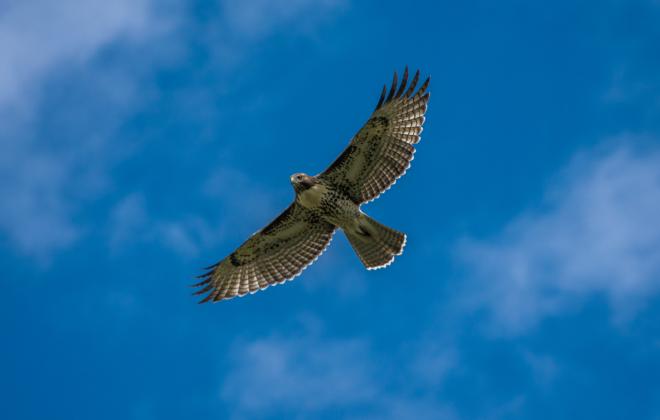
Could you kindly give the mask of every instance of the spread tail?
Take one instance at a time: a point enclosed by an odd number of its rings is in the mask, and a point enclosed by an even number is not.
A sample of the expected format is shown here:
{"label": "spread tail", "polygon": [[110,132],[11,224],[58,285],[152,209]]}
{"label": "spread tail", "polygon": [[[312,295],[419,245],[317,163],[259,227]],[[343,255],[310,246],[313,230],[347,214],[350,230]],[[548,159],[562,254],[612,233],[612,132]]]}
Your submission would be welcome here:
{"label": "spread tail", "polygon": [[345,233],[351,245],[358,256],[367,269],[375,269],[384,267],[388,265],[393,261],[394,257],[402,253],[406,242],[406,235],[400,232],[383,225],[366,215],[362,214],[357,225],[357,228],[350,231],[345,230]]}

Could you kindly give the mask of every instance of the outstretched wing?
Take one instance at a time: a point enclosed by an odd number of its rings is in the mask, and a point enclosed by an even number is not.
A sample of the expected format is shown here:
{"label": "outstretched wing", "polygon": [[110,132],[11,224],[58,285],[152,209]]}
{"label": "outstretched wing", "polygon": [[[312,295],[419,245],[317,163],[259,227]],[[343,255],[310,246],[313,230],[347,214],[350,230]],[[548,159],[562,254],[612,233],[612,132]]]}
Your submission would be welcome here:
{"label": "outstretched wing", "polygon": [[354,137],[341,155],[319,176],[342,188],[357,204],[373,200],[395,183],[406,171],[409,167],[415,151],[414,145],[419,142],[430,94],[426,92],[431,78],[428,78],[415,93],[415,88],[419,79],[419,71],[417,71],[409,87],[407,87],[408,70],[406,67],[400,86],[398,84],[396,71],[389,94],[385,85],[375,110],[367,122]]}
{"label": "outstretched wing", "polygon": [[229,256],[209,268],[208,272],[201,276],[205,280],[193,286],[202,288],[194,294],[209,294],[200,303],[211,301],[215,302],[264,289],[271,285],[282,283],[298,275],[320,255],[329,243],[335,230],[335,226],[320,219],[311,211],[294,202],[286,210],[267,226],[253,235]]}

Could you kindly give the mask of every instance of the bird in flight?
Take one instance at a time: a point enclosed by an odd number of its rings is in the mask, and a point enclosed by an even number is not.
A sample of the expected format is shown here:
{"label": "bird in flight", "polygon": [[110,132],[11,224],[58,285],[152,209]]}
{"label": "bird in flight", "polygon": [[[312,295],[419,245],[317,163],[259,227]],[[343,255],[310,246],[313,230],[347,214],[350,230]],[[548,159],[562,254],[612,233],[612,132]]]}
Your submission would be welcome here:
{"label": "bird in flight", "polygon": [[208,268],[209,271],[199,277],[202,281],[192,286],[200,288],[195,295],[207,294],[200,302],[215,302],[256,292],[272,285],[280,284],[295,277],[316,260],[329,244],[335,231],[339,228],[343,230],[356,254],[367,269],[376,269],[388,266],[396,256],[401,254],[406,241],[405,234],[381,224],[362,212],[361,205],[373,200],[393,185],[408,170],[421,134],[429,99],[429,78],[416,90],[420,74],[418,70],[408,86],[408,71],[406,67],[400,85],[395,71],[391,89],[384,86],[376,108],[366,123],[353,138],[340,156],[323,172],[315,176],[297,173],[289,178],[295,192],[295,199],[286,210],[265,227],[254,234],[230,255]]}

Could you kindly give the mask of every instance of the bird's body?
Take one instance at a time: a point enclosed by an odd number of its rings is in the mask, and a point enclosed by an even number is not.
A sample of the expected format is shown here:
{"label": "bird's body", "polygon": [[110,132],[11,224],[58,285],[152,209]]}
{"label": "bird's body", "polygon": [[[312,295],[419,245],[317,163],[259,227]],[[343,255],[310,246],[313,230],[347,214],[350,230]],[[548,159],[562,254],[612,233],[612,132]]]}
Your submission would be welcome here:
{"label": "bird's body", "polygon": [[[296,197],[295,201],[304,208],[318,215],[318,217],[336,226],[345,230],[353,225],[361,213],[359,206],[329,182],[304,174],[297,174],[292,177],[292,183],[296,192]],[[302,176],[304,181],[300,182],[301,187],[296,187],[296,176]]]}
{"label": "bird's body", "polygon": [[362,263],[369,269],[381,268],[390,264],[396,255],[401,254],[406,241],[406,235],[379,223],[362,212],[361,205],[374,199],[396,182],[407,171],[415,151],[414,146],[419,140],[429,95],[426,91],[429,83],[429,78],[418,91],[414,92],[419,76],[418,71],[407,89],[407,68],[402,83],[398,86],[396,72],[388,97],[385,87],[374,113],[345,150],[325,171],[314,177],[299,172],[290,177],[296,196],[292,204],[270,224],[256,233],[229,256],[209,268],[209,272],[201,276],[204,280],[196,285],[202,287],[196,294],[209,293],[201,302],[220,300],[255,292],[274,284],[279,284],[296,276],[319,256],[328,245],[336,229],[343,230]]}

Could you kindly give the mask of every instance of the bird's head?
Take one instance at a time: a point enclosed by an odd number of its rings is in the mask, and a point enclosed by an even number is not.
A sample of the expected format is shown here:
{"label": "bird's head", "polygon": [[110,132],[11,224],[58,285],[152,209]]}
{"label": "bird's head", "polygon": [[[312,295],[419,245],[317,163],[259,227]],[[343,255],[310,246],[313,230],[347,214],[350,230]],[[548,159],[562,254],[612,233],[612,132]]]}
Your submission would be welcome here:
{"label": "bird's head", "polygon": [[316,178],[303,173],[296,173],[291,176],[290,179],[292,185],[294,189],[297,193],[304,191],[316,184]]}

